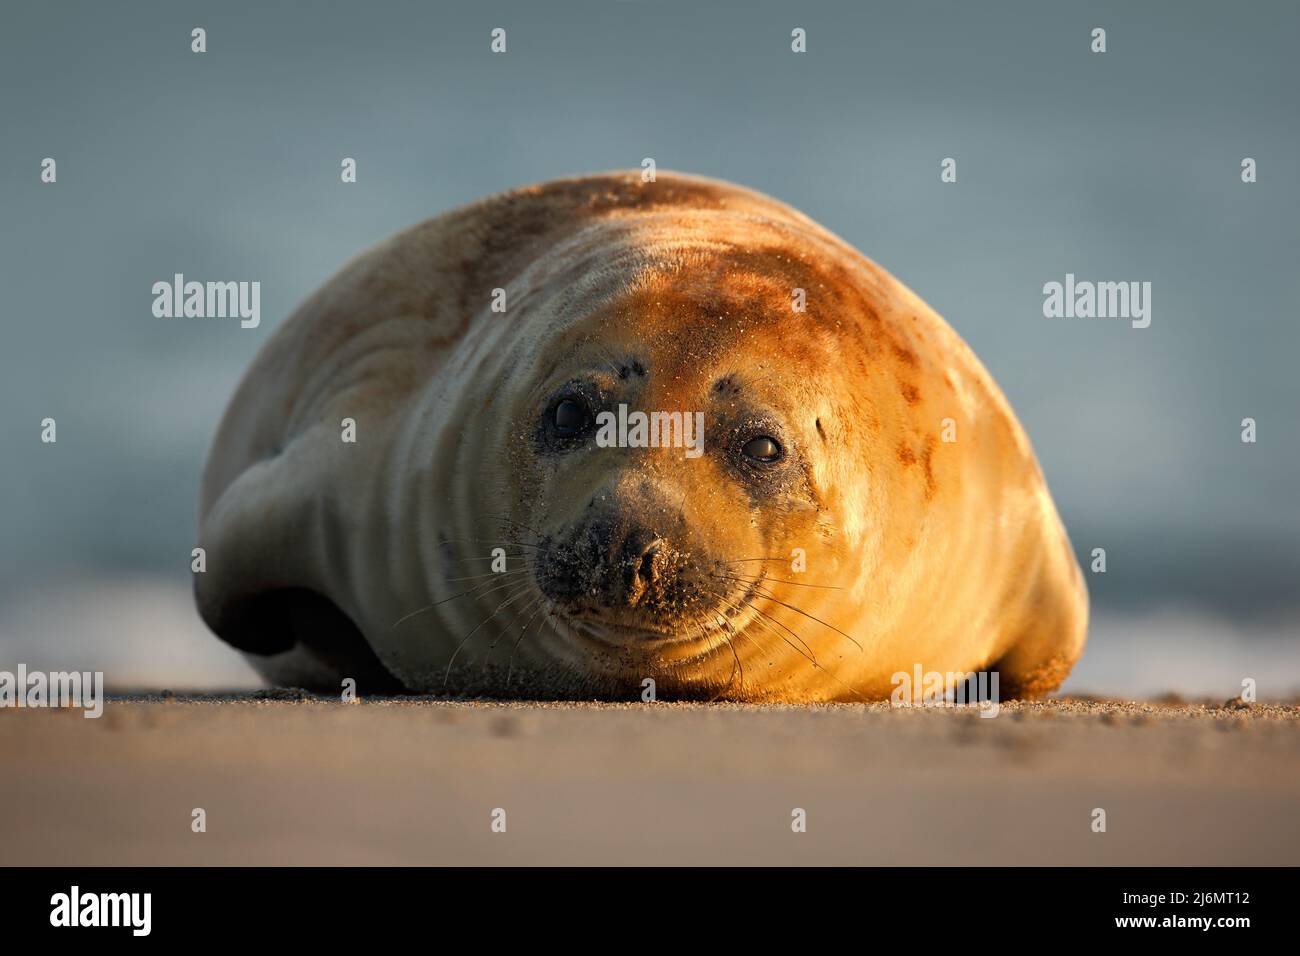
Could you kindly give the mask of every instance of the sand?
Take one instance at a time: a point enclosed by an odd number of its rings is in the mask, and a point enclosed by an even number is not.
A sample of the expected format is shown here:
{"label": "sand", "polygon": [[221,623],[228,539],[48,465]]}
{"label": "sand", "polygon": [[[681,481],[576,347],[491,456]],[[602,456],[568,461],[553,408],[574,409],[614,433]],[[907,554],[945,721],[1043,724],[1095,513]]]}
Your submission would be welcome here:
{"label": "sand", "polygon": [[[0,864],[993,864],[1300,864],[1300,706],[1113,702],[1079,699],[1004,705],[994,720],[958,710],[891,710],[886,706],[767,707],[731,705],[516,704],[378,699],[351,705],[271,691],[261,695],[111,699],[99,720],[84,719],[78,711],[0,710],[0,759],[11,772],[0,796]],[[791,832],[793,809],[806,811],[806,833]],[[206,810],[206,833],[191,830],[193,809]],[[1106,810],[1106,832],[1092,832],[1094,807]],[[496,809],[505,810],[505,833],[491,829]]]}

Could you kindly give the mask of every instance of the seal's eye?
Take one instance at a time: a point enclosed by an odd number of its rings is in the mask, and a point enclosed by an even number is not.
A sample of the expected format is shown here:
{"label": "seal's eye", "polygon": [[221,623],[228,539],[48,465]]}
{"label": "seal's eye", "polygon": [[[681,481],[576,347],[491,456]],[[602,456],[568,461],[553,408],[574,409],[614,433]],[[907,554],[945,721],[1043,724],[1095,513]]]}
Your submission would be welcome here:
{"label": "seal's eye", "polygon": [[563,436],[571,436],[576,434],[584,428],[588,421],[588,411],[584,404],[577,400],[570,398],[566,398],[557,403],[552,414],[552,423],[557,433]]}
{"label": "seal's eye", "polygon": [[742,448],[743,453],[749,458],[760,462],[771,463],[779,460],[782,455],[781,446],[772,438],[768,436],[759,436],[749,440]]}

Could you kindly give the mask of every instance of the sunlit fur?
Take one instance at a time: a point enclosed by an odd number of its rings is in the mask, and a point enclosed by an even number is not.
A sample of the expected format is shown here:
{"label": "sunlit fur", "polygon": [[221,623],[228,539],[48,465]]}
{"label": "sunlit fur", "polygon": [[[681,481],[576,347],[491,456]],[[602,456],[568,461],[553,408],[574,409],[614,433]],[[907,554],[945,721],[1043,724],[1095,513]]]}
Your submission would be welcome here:
{"label": "sunlit fur", "polygon": [[[353,661],[313,649],[311,628],[289,615],[300,643],[286,650],[256,599],[291,589],[323,596],[352,621],[384,667],[410,690],[520,697],[637,697],[649,677],[662,697],[805,701],[887,698],[896,672],[999,670],[1002,696],[1042,694],[1057,687],[1083,649],[1088,599],[1077,565],[1026,436],[988,372],[946,323],[892,276],[800,213],[761,195],[716,181],[663,173],[650,184],[633,172],[546,183],[500,195],[422,223],[358,257],[300,307],[263,348],[230,405],[213,446],[202,488],[200,542],[208,550],[207,573],[195,575],[199,608],[215,631],[247,651],[269,680],[337,688]],[[606,567],[583,550],[585,516],[593,507],[663,535],[673,590],[637,606],[575,616],[538,589],[539,560],[584,562],[583,575]],[[637,409],[706,412],[705,453],[691,461],[674,448],[582,448],[554,456],[538,448],[538,430],[549,396],[575,376]],[[726,454],[731,435],[757,414],[781,426],[788,458],[778,480],[748,481]],[[343,418],[357,421],[357,443],[339,440]],[[505,574],[490,571],[494,546],[508,553]],[[489,310],[496,288],[506,290],[507,313]],[[795,288],[806,290],[806,312],[792,309]],[[794,548],[806,554],[806,570],[791,569]],[[942,441],[944,419],[952,419],[956,441]]]}

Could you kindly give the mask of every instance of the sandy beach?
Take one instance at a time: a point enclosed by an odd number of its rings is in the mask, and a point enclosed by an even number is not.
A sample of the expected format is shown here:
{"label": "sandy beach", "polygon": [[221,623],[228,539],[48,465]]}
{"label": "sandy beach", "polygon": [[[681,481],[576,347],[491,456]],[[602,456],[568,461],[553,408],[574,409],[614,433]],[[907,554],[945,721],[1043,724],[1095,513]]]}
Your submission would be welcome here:
{"label": "sandy beach", "polygon": [[[1299,860],[1300,706],[1078,700],[1004,704],[996,719],[958,710],[891,710],[886,706],[767,707],[730,705],[516,704],[387,699],[349,705],[273,690],[259,694],[114,698],[98,720],[71,710],[0,710],[0,760],[16,770],[0,797],[0,864],[213,864],[843,864],[905,865],[1116,864],[1171,865],[1294,864]],[[1106,812],[1106,833],[1092,832],[1094,807]],[[206,833],[190,829],[195,807],[206,812]],[[806,833],[791,831],[794,809],[806,811]],[[505,833],[492,831],[496,810],[505,810]]]}

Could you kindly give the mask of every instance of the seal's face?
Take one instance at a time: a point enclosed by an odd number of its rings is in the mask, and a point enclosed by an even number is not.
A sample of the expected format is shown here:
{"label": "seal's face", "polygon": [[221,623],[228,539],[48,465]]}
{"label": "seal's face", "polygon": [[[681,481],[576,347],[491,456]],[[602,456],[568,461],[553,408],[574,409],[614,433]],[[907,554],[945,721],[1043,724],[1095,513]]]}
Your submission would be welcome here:
{"label": "seal's face", "polygon": [[762,583],[763,558],[816,507],[800,456],[797,429],[780,409],[763,400],[761,387],[746,388],[735,374],[715,372],[711,387],[678,385],[680,364],[659,348],[622,358],[615,370],[599,367],[566,369],[563,382],[539,405],[533,444],[536,470],[548,476],[538,487],[533,516],[541,535],[533,565],[538,586],[568,622],[584,635],[613,642],[690,641],[735,624]]}
{"label": "seal's face", "polygon": [[[746,640],[745,631],[770,628],[783,638],[756,598],[807,608],[815,603],[816,587],[789,582],[791,561],[812,550],[823,573],[836,565],[830,495],[817,487],[810,448],[815,443],[824,463],[827,452],[823,418],[834,405],[819,389],[816,370],[830,359],[791,304],[791,283],[773,283],[771,263],[754,276],[717,259],[689,277],[650,270],[597,311],[560,327],[534,363],[534,384],[515,410],[513,466],[520,486],[518,524],[535,583],[560,628],[572,642],[605,652],[594,656],[613,664],[686,661],[714,655],[715,678],[726,681],[732,658],[729,642]],[[765,295],[753,295],[760,279]]]}

